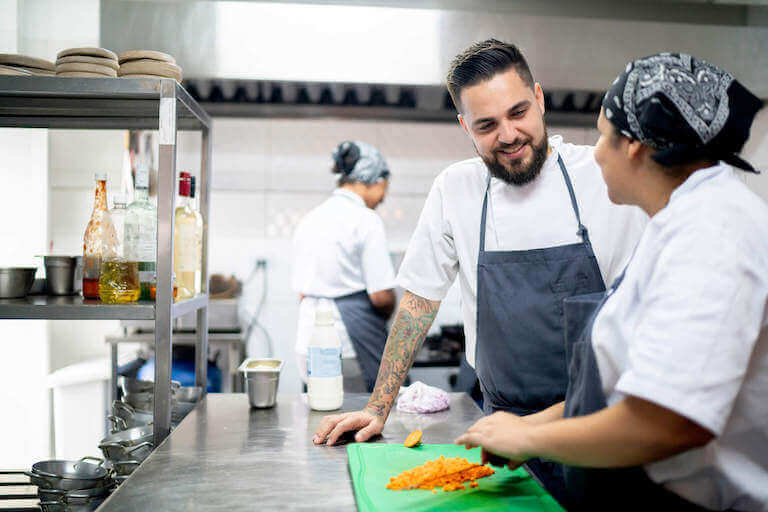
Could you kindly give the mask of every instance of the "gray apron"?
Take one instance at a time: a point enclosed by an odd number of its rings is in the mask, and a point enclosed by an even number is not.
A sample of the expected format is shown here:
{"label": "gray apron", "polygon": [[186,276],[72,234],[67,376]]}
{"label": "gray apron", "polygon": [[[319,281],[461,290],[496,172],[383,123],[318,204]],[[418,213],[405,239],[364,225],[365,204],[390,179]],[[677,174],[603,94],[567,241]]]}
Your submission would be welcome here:
{"label": "gray apron", "polygon": [[[487,206],[491,183],[489,174],[482,210],[477,272],[477,348],[475,365],[483,392],[484,408],[487,412],[503,410],[522,415],[538,412],[564,399],[567,385],[567,374],[561,303],[566,297],[604,291],[605,287],[589,238],[587,228],[582,224],[573,188],[562,158],[558,154],[558,163],[568,190],[581,242],[554,247],[517,251],[485,251]],[[523,229],[536,229],[535,225]]]}
{"label": "gray apron", "polygon": [[346,328],[355,351],[358,362],[361,368],[368,392],[372,392],[374,387],[387,337],[386,319],[376,311],[366,291],[362,291],[333,299],[340,313],[341,318]]}
{"label": "gray apron", "polygon": [[[566,487],[564,502],[568,510],[639,510],[701,511],[705,509],[686,500],[651,480],[642,467],[611,469],[602,469],[562,466]],[[624,276],[623,272],[608,292],[569,298],[564,301],[566,341],[569,364],[569,379],[564,414],[565,418],[590,414],[607,407],[598,366],[592,346],[592,329],[595,318],[605,302],[620,284]]]}
{"label": "gray apron", "polygon": [[[587,229],[581,222],[578,206],[568,173],[559,154],[558,164],[568,191],[581,242],[567,245],[520,251],[485,251],[486,218],[490,191],[490,173],[487,182],[481,218],[478,260],[476,369],[481,386],[486,414],[501,410],[523,415],[538,412],[564,399],[567,386],[567,373],[562,315],[562,302],[567,297],[606,290],[589,238]],[[561,465],[540,459],[530,459],[525,466],[555,499],[562,502],[564,489]],[[524,229],[537,229],[527,225]]]}

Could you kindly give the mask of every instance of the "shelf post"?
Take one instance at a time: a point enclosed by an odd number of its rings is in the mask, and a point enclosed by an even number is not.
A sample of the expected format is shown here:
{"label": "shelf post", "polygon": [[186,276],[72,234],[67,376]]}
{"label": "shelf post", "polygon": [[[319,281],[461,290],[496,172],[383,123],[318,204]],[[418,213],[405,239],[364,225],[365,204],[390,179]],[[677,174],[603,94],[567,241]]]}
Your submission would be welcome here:
{"label": "shelf post", "polygon": [[155,361],[153,434],[155,449],[170,434],[171,407],[172,323],[172,306],[173,302],[172,285],[173,260],[174,216],[174,189],[176,173],[176,81],[169,79],[162,79],[160,87],[159,129],[159,144],[157,230],[157,279],[155,313]]}
{"label": "shelf post", "polygon": [[[208,234],[209,222],[211,151],[212,145],[210,134],[210,128],[206,126],[202,129],[201,148],[201,159],[199,192],[200,196],[200,212],[204,221],[202,240],[201,285],[202,293],[209,293],[208,286],[209,281],[208,272]],[[207,392],[208,316],[208,303],[197,311],[195,360],[195,375],[196,385],[202,387],[203,397]]]}

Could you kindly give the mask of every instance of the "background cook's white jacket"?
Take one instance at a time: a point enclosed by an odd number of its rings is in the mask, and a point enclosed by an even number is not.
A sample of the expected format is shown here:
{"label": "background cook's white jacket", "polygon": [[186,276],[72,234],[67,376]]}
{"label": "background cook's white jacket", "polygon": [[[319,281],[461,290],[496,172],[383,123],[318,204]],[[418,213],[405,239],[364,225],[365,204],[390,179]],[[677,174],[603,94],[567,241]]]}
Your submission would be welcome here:
{"label": "background cook's white jacket", "polygon": [[710,509],[768,510],[768,206],[743,184],[730,166],[721,165],[696,172],[672,194],[668,205],[650,220],[622,283],[598,315],[591,335],[604,389],[610,406],[629,394],[649,400],[683,415],[714,433],[718,437],[706,446],[645,467],[650,477],[689,500]]}
{"label": "background cook's white jacket", "polygon": [[[564,143],[558,135],[548,139],[552,150],[535,182],[522,186],[511,185],[492,177],[486,232],[486,250],[527,250],[581,242],[577,232],[578,226],[565,182],[557,162],[558,153],[562,156],[573,185],[583,223],[587,227],[604,281],[608,284],[619,274],[630,257],[648,218],[639,208],[615,205],[610,202],[600,170],[593,157],[593,147]],[[431,300],[442,300],[457,275],[460,283],[465,334],[467,362],[475,366],[477,261],[479,245],[479,227],[488,170],[479,157],[452,164],[436,178],[427,199],[398,274],[398,284],[415,294]]]}
{"label": "background cook's white jacket", "polygon": [[[335,298],[361,291],[370,293],[395,288],[395,275],[387,245],[383,222],[375,212],[367,207],[360,196],[348,190],[336,189],[331,197],[310,212],[299,222],[294,233],[293,290],[308,297],[300,303],[296,347],[297,354],[305,355],[314,323],[315,310],[321,300],[313,297]],[[342,358],[355,357],[355,352],[334,302],[328,301],[335,314],[337,327],[342,343]]]}

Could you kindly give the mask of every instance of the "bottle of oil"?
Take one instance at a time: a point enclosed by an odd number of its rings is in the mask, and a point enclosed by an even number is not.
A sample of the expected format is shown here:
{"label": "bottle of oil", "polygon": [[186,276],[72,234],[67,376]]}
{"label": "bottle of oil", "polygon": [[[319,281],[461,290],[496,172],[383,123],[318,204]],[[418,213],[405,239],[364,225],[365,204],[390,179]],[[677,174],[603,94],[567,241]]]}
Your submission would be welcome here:
{"label": "bottle of oil", "polygon": [[196,177],[191,175],[190,180],[191,184],[190,191],[190,207],[196,218],[195,227],[195,295],[199,295],[202,291],[202,254],[204,221],[199,209],[198,203],[196,197]]}
{"label": "bottle of oil", "polygon": [[127,258],[125,239],[125,225],[126,209],[125,198],[117,195],[114,199],[114,208],[105,215],[102,243],[102,266],[99,281],[99,295],[103,303],[112,304],[124,304],[138,301],[141,292],[138,261],[132,261]]}
{"label": "bottle of oil", "polygon": [[83,281],[82,292],[85,299],[99,299],[99,293],[98,286],[102,261],[102,246],[104,217],[107,213],[107,173],[96,173],[95,178],[96,183],[94,205],[91,217],[84,234],[83,257]]}
{"label": "bottle of oil", "polygon": [[178,293],[177,300],[182,300],[194,297],[196,289],[197,229],[197,217],[191,209],[190,205],[191,183],[191,175],[187,172],[181,172],[179,180],[179,206],[175,209],[174,224],[174,270],[178,287]]}

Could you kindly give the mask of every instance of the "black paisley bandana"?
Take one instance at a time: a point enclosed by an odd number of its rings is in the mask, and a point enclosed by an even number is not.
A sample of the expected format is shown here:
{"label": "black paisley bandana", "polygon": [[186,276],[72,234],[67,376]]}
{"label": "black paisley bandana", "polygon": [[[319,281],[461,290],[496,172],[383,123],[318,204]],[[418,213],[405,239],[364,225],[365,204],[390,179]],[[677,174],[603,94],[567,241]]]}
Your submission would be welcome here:
{"label": "black paisley bandana", "polygon": [[651,157],[661,165],[674,166],[702,159],[720,160],[747,171],[758,172],[738,155],[748,138],[752,121],[764,103],[743,86],[729,73],[709,63],[686,54],[662,53],[632,61],[616,79],[605,96],[602,104],[606,117],[623,135],[659,150]]}

